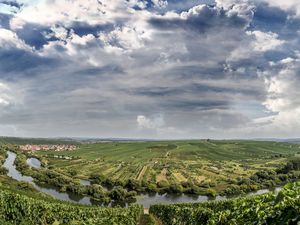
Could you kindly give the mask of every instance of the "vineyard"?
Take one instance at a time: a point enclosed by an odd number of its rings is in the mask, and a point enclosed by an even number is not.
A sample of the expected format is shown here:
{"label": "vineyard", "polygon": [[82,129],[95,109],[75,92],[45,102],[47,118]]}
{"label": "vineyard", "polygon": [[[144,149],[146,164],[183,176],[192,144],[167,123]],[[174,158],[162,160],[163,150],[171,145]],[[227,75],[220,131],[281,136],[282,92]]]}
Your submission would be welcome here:
{"label": "vineyard", "polygon": [[1,188],[0,191],[0,220],[1,224],[46,225],[57,225],[68,224],[77,225],[81,224],[88,225],[92,225],[96,224],[103,225],[185,225],[237,225],[241,224],[246,225],[266,225],[270,224],[274,225],[295,224],[300,220],[300,183],[291,183],[285,186],[283,190],[277,193],[270,193],[262,195],[221,201],[214,201],[202,203],[163,205],[152,205],[149,211],[150,215],[143,215],[143,206],[133,205],[127,208],[120,208],[98,207],[84,206],[47,199],[30,197],[26,195]]}
{"label": "vineyard", "polygon": [[0,221],[5,221],[6,223],[30,225],[35,224],[35,225],[42,224],[40,225],[51,224],[79,224],[92,225],[96,224],[103,225],[111,224],[122,225],[133,225],[137,224],[139,219],[143,212],[142,206],[136,205],[131,205],[130,207],[126,208],[92,207],[83,206],[56,201],[47,201],[40,199],[33,198],[20,194],[11,192],[7,190],[0,190]]}
{"label": "vineyard", "polygon": [[[234,176],[230,181],[231,192],[245,190],[254,186],[272,186],[276,183],[287,183],[282,191],[260,195],[236,198],[228,200],[177,204],[155,204],[150,207],[149,214],[144,214],[143,205],[131,204],[128,208],[96,206],[86,206],[57,200],[34,189],[29,183],[17,181],[7,176],[7,171],[2,165],[0,176],[0,224],[11,225],[21,224],[26,225],[61,225],[65,224],[82,225],[179,225],[266,225],[270,224],[279,225],[296,225],[300,218],[300,182],[292,182],[300,178],[300,161],[298,155],[299,146],[272,142],[265,143],[251,142],[232,143],[228,142],[195,143],[188,143],[189,146],[214,145],[214,149],[223,148],[225,144],[238,146],[238,151],[243,159],[233,161],[246,171],[243,176],[241,170],[237,171],[242,177]],[[171,163],[179,160],[174,158],[176,145],[177,150],[188,144],[184,142],[178,142],[172,145],[164,143],[125,143],[104,144],[104,146],[114,146],[120,149],[110,149],[115,154],[119,151],[119,155],[139,150],[130,150],[131,146],[141,147],[145,145],[140,152],[150,151],[151,154],[159,154],[167,148],[167,154],[163,154],[162,158],[156,156],[152,158],[137,152],[135,157],[123,156],[122,160],[129,159],[128,166],[135,161],[142,163],[140,157],[146,157],[152,163],[144,165],[137,173],[138,180],[131,179],[122,184],[121,180],[114,180],[119,185],[109,190],[104,190],[101,185],[110,181],[105,175],[93,172],[87,177],[92,181],[91,185],[85,186],[79,183],[77,177],[83,176],[80,170],[68,169],[69,164],[81,162],[85,166],[90,165],[86,162],[93,162],[98,165],[105,163],[114,163],[114,159],[99,160],[104,152],[109,158],[109,152],[103,149],[97,150],[80,149],[66,154],[77,154],[78,159],[67,161],[63,159],[51,159],[49,155],[43,153],[36,155],[43,163],[48,164],[48,168],[32,169],[26,163],[26,158],[32,154],[25,154],[16,147],[8,144],[0,146],[0,161],[3,165],[8,150],[13,150],[17,155],[15,163],[16,168],[24,173],[34,177],[37,182],[46,183],[60,188],[60,190],[89,196],[96,200],[118,201],[126,201],[138,197],[139,190],[145,191],[143,184],[151,185],[151,183],[138,183],[139,179],[144,179],[148,174],[151,165],[155,164],[165,163],[157,171],[162,171],[158,176],[170,178],[176,176],[178,180],[167,188],[175,193],[174,185],[181,185],[182,192],[199,187],[212,190],[222,183],[220,179],[215,181],[215,185],[202,186],[205,184],[190,181],[192,186],[185,186],[184,174],[186,178],[191,171],[198,172],[205,170],[198,170],[198,165],[188,160],[190,164],[180,172],[175,170],[176,165]],[[210,168],[204,165],[212,165],[219,168],[215,175],[224,175],[226,171],[226,166],[234,166],[224,157],[214,161],[203,156],[201,160],[204,164],[200,168]],[[80,158],[84,156],[83,151],[92,154],[99,154],[94,161]],[[257,158],[261,157],[258,165],[249,159],[254,154]],[[163,190],[158,184],[152,190]],[[203,150],[201,149],[190,157],[201,154]],[[188,149],[183,149],[182,154],[187,153]],[[242,146],[247,147],[246,151]],[[205,164],[204,159],[209,163]],[[68,168],[64,169],[63,164]],[[62,167],[56,168],[59,164]],[[130,167],[120,167],[125,169]]]}
{"label": "vineyard", "polygon": [[300,183],[291,183],[285,186],[284,190],[277,193],[270,193],[262,195],[250,197],[240,198],[232,200],[205,202],[207,203],[180,204],[168,205],[154,205],[150,207],[150,213],[160,220],[165,225],[193,225],[197,224],[202,225],[239,225],[237,224],[249,225],[258,224],[256,225],[270,224],[274,225],[295,224],[300,220]]}
{"label": "vineyard", "polygon": [[255,141],[236,141],[197,140],[193,141],[117,142],[82,144],[77,150],[57,152],[51,151],[37,151],[33,153],[44,162],[51,169],[68,176],[93,180],[96,184],[105,185],[117,185],[138,192],[180,193],[204,195],[236,195],[271,187],[298,180],[300,176],[298,172],[293,170],[284,172],[277,170],[283,167],[300,152],[299,145],[287,143]]}

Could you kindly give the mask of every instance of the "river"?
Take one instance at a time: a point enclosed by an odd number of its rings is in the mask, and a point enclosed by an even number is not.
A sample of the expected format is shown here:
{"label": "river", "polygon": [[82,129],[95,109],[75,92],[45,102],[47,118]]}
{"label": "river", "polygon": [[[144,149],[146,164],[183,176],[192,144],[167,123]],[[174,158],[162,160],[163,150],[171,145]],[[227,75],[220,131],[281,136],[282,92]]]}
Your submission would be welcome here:
{"label": "river", "polygon": [[[16,160],[16,154],[13,152],[9,151],[7,152],[8,156],[3,166],[8,170],[8,174],[7,175],[12,178],[19,181],[24,181],[28,182],[34,186],[34,188],[41,192],[45,193],[52,196],[57,199],[70,202],[83,204],[87,205],[91,205],[91,201],[89,197],[80,196],[70,193],[62,193],[58,191],[53,187],[46,185],[44,186],[38,185],[33,182],[33,178],[29,176],[24,176],[17,170],[15,165],[14,164],[15,158]],[[32,160],[27,161],[27,163],[31,166],[33,166],[28,162],[32,162]],[[37,165],[36,163],[33,165]]]}
{"label": "river", "polygon": [[[87,196],[81,196],[71,193],[62,193],[53,187],[47,185],[43,186],[35,184],[32,177],[28,176],[23,176],[16,168],[14,162],[16,158],[15,152],[7,151],[8,156],[3,166],[8,170],[8,176],[16,180],[21,181],[25,181],[30,183],[39,191],[47,194],[57,199],[65,201],[87,205],[99,205],[100,203],[93,200]],[[203,202],[211,200],[223,200],[228,198],[222,196],[218,196],[215,198],[211,198],[207,196],[189,195],[183,194],[179,195],[171,194],[165,194],[161,195],[157,193],[155,194],[142,194],[137,197],[137,201],[135,203],[143,205],[144,208],[149,208],[153,204],[158,204],[162,203],[165,204],[186,203]],[[35,158],[29,158],[26,163],[30,166],[38,169],[41,168],[41,164],[39,160]],[[266,193],[270,191],[269,189],[263,189],[256,192],[250,193],[247,195],[254,195]],[[89,185],[92,183],[88,180],[80,180],[81,185]],[[276,188],[275,191],[278,191],[282,188]]]}

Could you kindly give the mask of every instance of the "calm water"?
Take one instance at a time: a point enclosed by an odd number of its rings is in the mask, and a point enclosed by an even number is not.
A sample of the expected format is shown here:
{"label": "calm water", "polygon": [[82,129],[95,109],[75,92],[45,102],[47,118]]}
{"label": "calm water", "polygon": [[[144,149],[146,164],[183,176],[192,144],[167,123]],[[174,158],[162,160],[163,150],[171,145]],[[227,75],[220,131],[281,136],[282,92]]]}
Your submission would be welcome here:
{"label": "calm water", "polygon": [[[72,202],[87,205],[100,205],[100,203],[93,200],[89,197],[85,196],[81,196],[71,193],[62,193],[53,187],[46,185],[38,185],[33,182],[33,178],[29,176],[24,176],[15,168],[14,162],[16,158],[16,154],[12,152],[8,151],[8,156],[3,166],[8,170],[8,175],[14,179],[20,181],[25,181],[31,183],[37,190],[52,196],[60,200]],[[184,203],[203,202],[211,200],[223,200],[228,198],[222,196],[218,196],[215,198],[210,198],[207,196],[200,196],[181,194],[182,195],[166,194],[161,195],[157,193],[155,194],[141,194],[135,203],[140,204],[144,206],[144,208],[149,208],[153,204],[157,204],[161,203],[165,204]],[[27,160],[28,165],[35,168],[40,168],[41,164],[39,160],[35,158],[31,158]],[[263,189],[256,192],[250,193],[247,195],[254,195],[266,193],[271,191],[267,189]],[[80,180],[81,185],[89,185],[92,183],[88,180]],[[281,190],[281,188],[276,188],[275,191]]]}
{"label": "calm water", "polygon": [[24,181],[32,183],[33,182],[33,178],[29,176],[23,176],[16,168],[14,164],[14,162],[16,158],[16,154],[12,152],[9,151],[7,152],[8,156],[3,166],[8,170],[8,176],[11,177],[16,180],[20,181]]}
{"label": "calm water", "polygon": [[[138,204],[140,204],[144,206],[144,208],[149,208],[151,205],[156,204],[166,204],[185,203],[189,203],[204,202],[214,200],[223,200],[228,199],[228,197],[222,196],[216,196],[216,198],[208,197],[209,196],[193,195],[181,194],[177,195],[173,194],[165,194],[161,195],[157,193],[153,194],[144,194],[139,196],[136,202]],[[251,196],[252,195],[258,195],[270,192],[271,191],[279,191],[283,188],[278,187],[273,190],[265,189],[259,190],[255,192],[248,193],[247,195]],[[230,198],[234,198],[239,196],[234,196]]]}
{"label": "calm water", "polygon": [[161,195],[157,193],[153,194],[144,194],[139,196],[137,201],[136,202],[137,204],[141,204],[145,207],[143,208],[148,208],[151,206],[149,205],[157,204],[161,204],[159,203],[165,204],[184,203],[204,202],[206,201],[215,200],[223,200],[227,198],[223,196],[218,196],[215,198],[211,198],[207,196],[189,195],[183,194],[179,195],[171,194],[165,194]]}
{"label": "calm water", "polygon": [[80,184],[85,185],[83,186],[87,186],[91,185],[91,181],[89,180],[80,179]]}
{"label": "calm water", "polygon": [[41,168],[41,162],[36,158],[28,158],[27,161],[26,161],[29,166],[34,168],[39,169]]}
{"label": "calm water", "polygon": [[79,196],[74,194],[68,193],[62,193],[58,191],[53,187],[46,185],[44,186],[35,184],[32,177],[28,176],[23,176],[16,168],[14,164],[14,162],[16,158],[16,154],[13,152],[7,151],[8,156],[4,164],[4,166],[8,171],[8,176],[11,177],[16,180],[21,181],[25,181],[31,183],[34,187],[36,189],[41,192],[48,194],[60,200],[66,201],[83,204],[87,205],[91,205],[91,202],[89,197]]}

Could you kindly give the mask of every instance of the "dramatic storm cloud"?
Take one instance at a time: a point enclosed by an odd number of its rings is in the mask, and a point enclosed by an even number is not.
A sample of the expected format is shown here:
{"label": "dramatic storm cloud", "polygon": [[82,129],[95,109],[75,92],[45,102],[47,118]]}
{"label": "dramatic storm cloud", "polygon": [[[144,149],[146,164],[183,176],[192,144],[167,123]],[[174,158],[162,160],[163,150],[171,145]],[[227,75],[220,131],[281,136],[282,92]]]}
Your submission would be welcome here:
{"label": "dramatic storm cloud", "polygon": [[276,0],[98,0],[26,0],[0,1],[0,135],[57,137],[58,136],[126,137],[139,138],[215,138],[300,137],[300,92],[298,86],[300,79],[300,3],[295,0],[284,1]]}

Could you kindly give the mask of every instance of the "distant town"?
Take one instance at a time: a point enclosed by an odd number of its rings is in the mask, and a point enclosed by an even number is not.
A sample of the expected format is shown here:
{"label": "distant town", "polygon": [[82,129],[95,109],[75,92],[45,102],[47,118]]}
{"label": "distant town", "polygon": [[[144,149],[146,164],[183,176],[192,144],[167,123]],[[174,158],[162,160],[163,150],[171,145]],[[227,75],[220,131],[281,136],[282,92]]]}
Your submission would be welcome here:
{"label": "distant town", "polygon": [[61,144],[47,144],[39,145],[27,144],[25,145],[20,145],[20,150],[27,151],[38,151],[42,150],[47,151],[72,151],[77,149],[79,147],[75,145]]}

